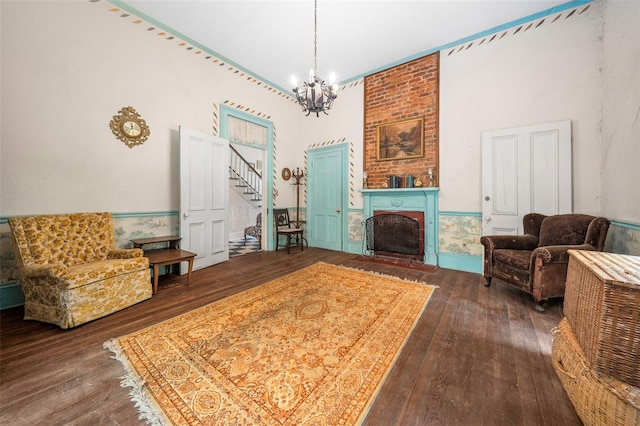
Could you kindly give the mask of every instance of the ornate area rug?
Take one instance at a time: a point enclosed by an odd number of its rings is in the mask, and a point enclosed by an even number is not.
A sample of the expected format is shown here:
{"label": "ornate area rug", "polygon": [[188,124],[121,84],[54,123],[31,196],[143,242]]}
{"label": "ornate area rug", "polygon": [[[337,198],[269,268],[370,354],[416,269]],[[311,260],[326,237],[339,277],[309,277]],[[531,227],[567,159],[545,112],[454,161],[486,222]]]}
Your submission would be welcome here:
{"label": "ornate area rug", "polygon": [[435,287],[391,277],[318,262],[312,266],[134,333],[104,343],[125,366],[126,374],[121,385],[134,387],[130,395],[136,403],[143,419],[152,424],[195,425],[351,425],[362,421],[428,301]]}

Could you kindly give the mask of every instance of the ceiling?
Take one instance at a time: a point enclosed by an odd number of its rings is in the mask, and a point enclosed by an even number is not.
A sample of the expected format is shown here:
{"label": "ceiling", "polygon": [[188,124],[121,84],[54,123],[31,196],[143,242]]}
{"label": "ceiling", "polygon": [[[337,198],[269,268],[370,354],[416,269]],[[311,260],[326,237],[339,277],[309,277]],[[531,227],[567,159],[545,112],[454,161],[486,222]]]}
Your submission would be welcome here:
{"label": "ceiling", "polygon": [[[525,21],[565,9],[586,1],[520,0],[447,0],[319,0],[317,10],[317,72],[326,80],[333,71],[342,83],[457,43],[502,26],[510,27],[515,23]],[[110,0],[115,4],[166,30],[195,42],[229,62],[288,92],[292,89],[291,77],[295,75],[299,81],[307,77],[314,60],[314,0],[198,0]]]}

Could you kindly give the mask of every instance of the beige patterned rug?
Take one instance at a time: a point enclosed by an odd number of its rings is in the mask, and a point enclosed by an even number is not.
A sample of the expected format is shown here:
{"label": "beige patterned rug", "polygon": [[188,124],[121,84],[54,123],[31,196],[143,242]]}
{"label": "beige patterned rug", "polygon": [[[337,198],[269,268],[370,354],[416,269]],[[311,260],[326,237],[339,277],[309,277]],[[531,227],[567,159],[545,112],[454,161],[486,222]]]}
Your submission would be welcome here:
{"label": "beige patterned rug", "polygon": [[435,287],[387,276],[321,263],[317,264],[126,336],[104,343],[123,364],[127,373],[121,385],[133,387],[131,394],[142,416],[150,424],[197,425],[350,425],[361,422],[425,307]]}

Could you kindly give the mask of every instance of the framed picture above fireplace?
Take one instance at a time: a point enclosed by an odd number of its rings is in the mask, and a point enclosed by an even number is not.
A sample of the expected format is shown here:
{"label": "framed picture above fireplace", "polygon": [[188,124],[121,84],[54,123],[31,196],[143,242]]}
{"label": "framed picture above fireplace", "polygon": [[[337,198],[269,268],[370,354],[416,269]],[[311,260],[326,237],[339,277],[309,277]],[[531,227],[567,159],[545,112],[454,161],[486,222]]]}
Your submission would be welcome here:
{"label": "framed picture above fireplace", "polygon": [[379,125],[377,128],[377,160],[380,161],[420,158],[424,156],[424,118],[420,117]]}

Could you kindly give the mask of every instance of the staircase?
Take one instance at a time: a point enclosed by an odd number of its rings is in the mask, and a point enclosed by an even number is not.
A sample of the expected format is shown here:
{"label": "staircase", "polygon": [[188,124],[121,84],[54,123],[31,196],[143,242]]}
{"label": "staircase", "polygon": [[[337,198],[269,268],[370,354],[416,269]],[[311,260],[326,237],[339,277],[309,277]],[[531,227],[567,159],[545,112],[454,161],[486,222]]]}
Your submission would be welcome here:
{"label": "staircase", "polygon": [[245,198],[251,204],[257,208],[261,207],[262,199],[262,178],[260,173],[250,164],[246,160],[233,146],[230,146],[229,176],[231,189]]}

